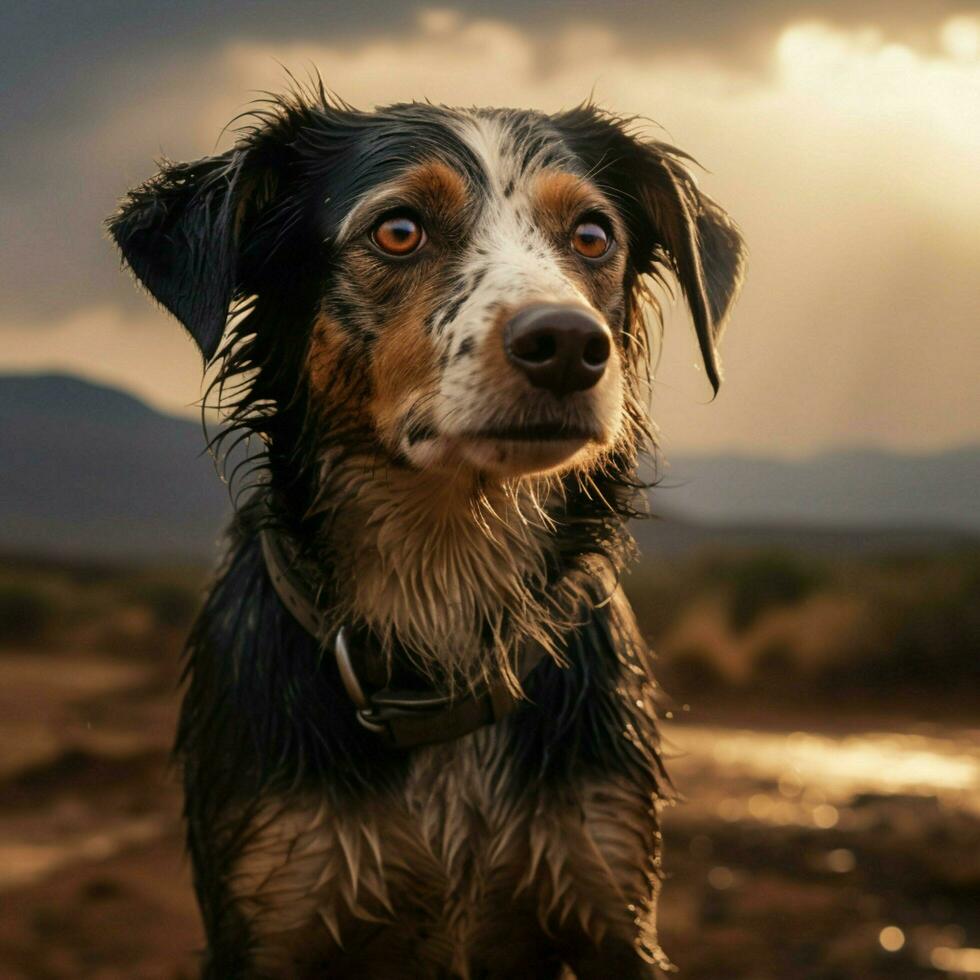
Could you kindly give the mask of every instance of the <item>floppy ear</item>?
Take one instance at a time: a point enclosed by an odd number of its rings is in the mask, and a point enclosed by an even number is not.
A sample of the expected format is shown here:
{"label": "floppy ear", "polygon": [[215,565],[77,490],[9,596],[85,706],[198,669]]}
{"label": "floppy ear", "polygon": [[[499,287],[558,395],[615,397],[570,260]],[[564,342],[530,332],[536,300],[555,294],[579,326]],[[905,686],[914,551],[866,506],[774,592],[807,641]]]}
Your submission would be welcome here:
{"label": "floppy ear", "polygon": [[566,142],[587,167],[588,172],[618,204],[630,233],[630,259],[638,274],[656,274],[663,266],[674,272],[690,308],[708,378],[717,393],[721,377],[716,345],[741,285],[746,249],[740,234],[729,216],[699,188],[684,163],[691,158],[669,145],[639,139],[630,133],[630,121],[615,117],[588,103],[551,118]]}
{"label": "floppy ear", "polygon": [[745,262],[745,244],[737,228],[724,210],[698,188],[692,176],[680,162],[680,152],[662,144],[636,142],[635,173],[635,193],[641,205],[646,227],[637,229],[636,237],[639,248],[634,260],[640,273],[652,272],[658,262],[666,262],[675,274],[690,308],[707,375],[716,394],[720,385],[721,373],[716,346],[742,284]]}
{"label": "floppy ear", "polygon": [[157,175],[129,193],[117,213],[108,220],[107,227],[128,265],[152,295],[186,327],[208,361],[215,355],[223,333],[229,309],[238,285],[238,232],[247,196],[243,190],[243,170],[248,150],[234,149],[225,154],[189,163],[164,163]]}

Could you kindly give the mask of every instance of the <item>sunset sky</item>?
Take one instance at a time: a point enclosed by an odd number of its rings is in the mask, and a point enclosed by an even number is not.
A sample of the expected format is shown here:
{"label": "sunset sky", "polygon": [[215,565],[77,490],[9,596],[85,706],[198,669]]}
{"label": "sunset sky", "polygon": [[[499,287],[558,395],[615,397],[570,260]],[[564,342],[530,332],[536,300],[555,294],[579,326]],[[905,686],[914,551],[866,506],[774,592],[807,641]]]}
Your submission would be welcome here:
{"label": "sunset sky", "polygon": [[284,88],[284,65],[301,77],[316,65],[329,88],[360,107],[415,98],[455,104],[509,104],[556,110],[589,96],[619,112],[655,119],[650,131],[686,149],[703,164],[702,183],[738,220],[751,248],[747,285],[721,349],[727,381],[712,404],[687,316],[679,310],[668,318],[652,408],[668,453],[727,450],[796,455],[833,447],[867,445],[926,451],[980,439],[980,19],[973,4],[912,2],[654,2],[457,4],[450,9],[391,2],[311,2],[182,4],[21,2],[0,29],[0,237],[0,370],[66,369],[127,388],[170,410],[187,411],[199,395],[200,359],[181,329],[133,288],[103,234],[100,223],[126,188],[152,174],[154,157],[193,158],[224,149],[233,137],[219,132],[260,90]]}

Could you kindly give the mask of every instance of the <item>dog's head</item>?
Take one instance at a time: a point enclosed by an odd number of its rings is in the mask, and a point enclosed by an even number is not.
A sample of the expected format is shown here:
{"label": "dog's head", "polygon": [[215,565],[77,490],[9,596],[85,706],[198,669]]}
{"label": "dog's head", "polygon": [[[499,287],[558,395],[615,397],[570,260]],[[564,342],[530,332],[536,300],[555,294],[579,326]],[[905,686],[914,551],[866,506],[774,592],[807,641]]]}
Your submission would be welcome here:
{"label": "dog's head", "polygon": [[676,149],[635,137],[626,123],[590,106],[554,115],[514,110],[458,110],[427,104],[403,104],[365,114],[320,98],[284,101],[267,111],[232,151],[189,164],[169,164],[128,198],[109,226],[130,267],[156,298],[184,324],[208,360],[214,357],[236,306],[225,349],[225,372],[251,376],[251,406],[303,404],[304,421],[369,442],[388,460],[417,469],[478,472],[486,480],[587,468],[620,448],[635,445],[639,378],[647,354],[639,305],[642,277],[673,272],[690,306],[709,380],[719,385],[716,343],[742,277],[743,241],[724,212],[699,190]]}

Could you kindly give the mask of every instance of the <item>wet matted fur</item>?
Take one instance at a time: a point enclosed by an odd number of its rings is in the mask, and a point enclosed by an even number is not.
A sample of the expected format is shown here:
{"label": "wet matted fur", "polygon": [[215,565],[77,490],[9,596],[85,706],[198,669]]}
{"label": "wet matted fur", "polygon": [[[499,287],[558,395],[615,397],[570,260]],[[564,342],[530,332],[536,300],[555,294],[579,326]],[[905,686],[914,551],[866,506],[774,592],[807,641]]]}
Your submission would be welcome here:
{"label": "wet matted fur", "polygon": [[[204,973],[210,977],[550,977],[568,968],[580,977],[650,977],[663,962],[654,931],[659,854],[656,810],[667,789],[659,755],[650,660],[617,580],[633,546],[625,526],[640,498],[637,457],[652,446],[646,396],[651,278],[675,276],[691,309],[708,376],[717,389],[716,341],[741,280],[744,248],[732,221],[696,185],[681,151],[637,136],[630,124],[589,104],[560,114],[402,104],[364,114],[317,91],[289,95],[259,110],[233,150],[189,164],[169,163],[129,196],[108,226],[129,265],[150,292],[184,324],[216,370],[231,433],[250,437],[259,474],[234,520],[227,557],[188,642],[185,695],[176,750],[185,776],[188,839],[208,942]],[[293,542],[327,623],[368,629],[381,649],[442,689],[461,692],[502,676],[517,691],[516,658],[533,642],[549,653],[527,679],[518,711],[461,739],[409,751],[393,750],[359,725],[331,654],[291,617],[272,588],[257,536],[265,526]],[[519,312],[542,302],[584,316],[608,340],[601,380],[570,393],[545,390],[515,368],[507,339]],[[378,230],[391,221],[409,253],[392,254]]]}

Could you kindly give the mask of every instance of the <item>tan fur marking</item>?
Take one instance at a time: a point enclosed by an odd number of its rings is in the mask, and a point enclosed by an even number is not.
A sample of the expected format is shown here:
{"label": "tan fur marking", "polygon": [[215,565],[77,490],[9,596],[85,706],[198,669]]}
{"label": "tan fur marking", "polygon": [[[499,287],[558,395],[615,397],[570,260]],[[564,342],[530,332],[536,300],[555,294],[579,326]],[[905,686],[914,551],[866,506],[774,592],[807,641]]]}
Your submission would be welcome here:
{"label": "tan fur marking", "polygon": [[569,225],[578,215],[592,208],[608,208],[608,202],[595,186],[579,176],[563,171],[548,170],[534,177],[531,189],[531,199],[539,222],[551,231],[566,234],[570,231]]}
{"label": "tan fur marking", "polygon": [[314,391],[318,393],[326,393],[336,386],[339,373],[338,368],[343,356],[344,345],[341,327],[329,316],[321,314],[314,323],[307,362],[310,379]]}
{"label": "tan fur marking", "polygon": [[603,309],[610,298],[620,294],[625,263],[626,247],[619,247],[605,264],[590,267],[587,272],[573,255],[570,245],[570,237],[579,218],[588,211],[600,211],[611,223],[614,240],[625,246],[626,233],[616,210],[601,191],[592,182],[568,172],[549,170],[538,175],[532,184],[531,197],[536,223],[567,250],[566,272],[575,280],[598,309]]}
{"label": "tan fur marking", "polygon": [[348,342],[340,325],[326,314],[321,314],[314,323],[307,354],[306,367],[313,403],[324,416],[341,417],[351,426],[363,426],[369,423],[367,406],[368,390],[367,378],[359,373],[345,370],[344,360],[350,356],[346,346]]}
{"label": "tan fur marking", "polygon": [[399,312],[398,321],[384,326],[373,353],[371,368],[372,392],[371,408],[379,433],[392,445],[397,445],[398,425],[409,405],[408,401],[411,396],[437,383],[437,355],[424,328],[425,317],[428,311],[427,290],[421,290],[413,303]]}
{"label": "tan fur marking", "polygon": [[574,222],[583,214],[591,210],[602,212],[612,223],[615,237],[624,240],[624,231],[615,209],[597,186],[582,177],[563,171],[548,170],[536,176],[531,186],[531,201],[537,223],[551,233],[563,238],[569,236],[573,229]]}
{"label": "tan fur marking", "polygon": [[450,212],[463,210],[468,205],[468,195],[466,181],[459,173],[440,161],[427,161],[407,172],[399,183],[412,199],[416,199],[438,209]]}
{"label": "tan fur marking", "polygon": [[461,214],[469,206],[470,198],[467,183],[464,177],[440,160],[430,160],[413,166],[388,183],[382,185],[362,199],[344,221],[339,237],[343,241],[360,223],[360,216],[366,211],[378,212],[388,205],[407,205],[424,214],[434,214],[451,226],[457,224]]}

